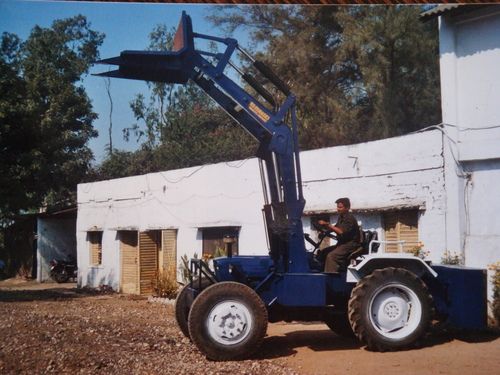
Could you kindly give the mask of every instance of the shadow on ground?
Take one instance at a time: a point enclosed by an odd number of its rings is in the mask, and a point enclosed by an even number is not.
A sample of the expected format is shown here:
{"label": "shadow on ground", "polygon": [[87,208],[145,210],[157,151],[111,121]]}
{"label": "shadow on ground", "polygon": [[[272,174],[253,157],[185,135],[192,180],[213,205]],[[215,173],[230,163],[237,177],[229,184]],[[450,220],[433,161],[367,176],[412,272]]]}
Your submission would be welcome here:
{"label": "shadow on ground", "polygon": [[269,336],[264,339],[262,346],[258,353],[255,355],[255,359],[268,359],[291,356],[297,353],[296,348],[307,347],[314,351],[324,351],[347,350],[359,349],[361,345],[356,339],[343,337],[339,336],[327,329],[323,330],[301,330],[289,332],[281,336]]}
{"label": "shadow on ground", "polygon": [[[267,336],[264,340],[261,348],[254,356],[255,359],[269,359],[292,356],[297,353],[297,348],[306,347],[316,352],[323,351],[354,350],[363,348],[363,346],[357,339],[348,337],[341,337],[329,330],[304,330],[292,331],[280,336]],[[474,331],[456,330],[433,327],[430,334],[413,348],[408,350],[416,350],[441,345],[456,340],[472,343],[482,343],[491,342],[500,338],[500,330],[492,328],[479,331]]]}
{"label": "shadow on ground", "polygon": [[491,342],[499,338],[500,338],[500,329],[493,327],[480,330],[467,330],[451,328],[446,326],[437,325],[432,328],[430,333],[422,343],[420,347],[431,347],[436,345],[440,345],[455,340],[471,343],[482,343]]}
{"label": "shadow on ground", "polygon": [[84,288],[80,289],[76,288],[52,288],[35,290],[13,289],[0,289],[0,302],[18,302],[41,301],[52,301],[72,299],[84,297],[101,295],[106,294],[99,290],[90,289]]}

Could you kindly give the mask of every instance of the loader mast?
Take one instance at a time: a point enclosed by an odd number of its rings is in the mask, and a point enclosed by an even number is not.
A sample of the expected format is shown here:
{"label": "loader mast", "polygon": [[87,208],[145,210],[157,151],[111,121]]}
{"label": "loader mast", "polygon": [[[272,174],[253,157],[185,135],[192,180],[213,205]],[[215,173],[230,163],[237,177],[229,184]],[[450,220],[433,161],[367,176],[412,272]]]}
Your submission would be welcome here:
{"label": "loader mast", "polygon": [[[98,61],[102,64],[117,65],[119,70],[102,73],[98,76],[143,80],[167,83],[186,84],[189,79],[197,85],[232,117],[241,126],[258,141],[259,145],[256,155],[259,159],[264,197],[263,212],[268,239],[270,255],[278,272],[300,273],[309,271],[301,218],[305,204],[302,187],[297,128],[296,99],[286,84],[279,79],[265,64],[254,59],[240,47],[235,39],[214,37],[193,32],[190,16],[183,12],[174,40],[174,50],[167,52],[145,51],[123,51],[119,57]],[[258,71],[273,87],[274,95],[256,80],[251,74],[242,72],[231,60],[238,50],[242,57],[249,59],[254,70]],[[195,49],[195,39],[202,39],[223,44],[225,48],[224,52],[216,54]],[[232,79],[225,72],[228,67],[233,69],[256,93],[251,94]],[[278,103],[276,97],[277,92],[284,99]]]}

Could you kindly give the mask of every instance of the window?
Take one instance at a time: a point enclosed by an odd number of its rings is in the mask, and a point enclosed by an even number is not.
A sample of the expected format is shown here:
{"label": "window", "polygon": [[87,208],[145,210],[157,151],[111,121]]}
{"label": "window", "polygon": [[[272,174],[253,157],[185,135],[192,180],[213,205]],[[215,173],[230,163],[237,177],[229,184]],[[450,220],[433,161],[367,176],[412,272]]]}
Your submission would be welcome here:
{"label": "window", "polygon": [[[238,241],[239,227],[215,227],[211,228],[205,228],[201,229],[202,231],[203,239],[202,256],[211,256],[215,257],[222,256],[226,255],[226,251],[229,244],[226,243],[228,238],[234,240],[232,244],[232,254],[234,255],[238,254]],[[226,242],[223,240],[226,239]]]}
{"label": "window", "polygon": [[94,231],[92,232],[88,232],[88,237],[90,252],[90,265],[102,265],[102,237],[103,231]]}
{"label": "window", "polygon": [[[403,245],[403,251],[410,251],[418,242],[418,210],[402,210],[398,211],[394,211],[388,212],[383,215],[385,238],[386,241],[406,241]],[[385,252],[399,252],[399,244],[385,244]]]}

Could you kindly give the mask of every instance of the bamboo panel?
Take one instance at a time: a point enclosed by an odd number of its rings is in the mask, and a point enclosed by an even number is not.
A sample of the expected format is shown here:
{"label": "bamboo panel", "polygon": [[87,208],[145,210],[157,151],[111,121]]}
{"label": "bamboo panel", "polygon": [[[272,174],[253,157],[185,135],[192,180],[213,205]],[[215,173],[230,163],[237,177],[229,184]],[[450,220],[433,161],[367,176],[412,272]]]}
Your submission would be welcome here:
{"label": "bamboo panel", "polygon": [[163,270],[172,269],[176,270],[177,254],[177,230],[173,229],[163,230],[162,233],[162,251],[163,253],[162,266]]}
{"label": "bamboo panel", "polygon": [[153,294],[153,287],[158,270],[158,231],[139,232],[139,240],[140,274],[140,295]]}
{"label": "bamboo panel", "polygon": [[137,232],[133,231],[124,231],[120,233],[121,261],[121,290],[123,293],[134,294],[139,294],[139,280],[138,267],[139,265],[137,241]]}

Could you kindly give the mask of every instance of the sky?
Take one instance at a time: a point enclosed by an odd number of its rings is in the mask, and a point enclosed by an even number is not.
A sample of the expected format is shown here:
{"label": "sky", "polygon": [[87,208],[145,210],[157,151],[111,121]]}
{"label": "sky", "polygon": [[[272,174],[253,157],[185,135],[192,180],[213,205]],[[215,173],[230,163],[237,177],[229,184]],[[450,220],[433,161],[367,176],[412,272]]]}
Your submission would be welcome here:
{"label": "sky", "polygon": [[[118,56],[122,50],[145,50],[149,43],[149,34],[156,25],[164,24],[168,27],[177,27],[183,10],[192,17],[193,30],[199,33],[218,36],[225,36],[223,30],[218,30],[205,20],[211,9],[219,5],[189,4],[149,4],[43,1],[30,1],[0,0],[0,33],[8,32],[17,34],[22,40],[26,40],[34,26],[49,27],[55,19],[67,18],[80,14],[84,15],[91,24],[91,28],[106,35],[104,42],[100,49],[100,58],[106,58]],[[113,130],[112,139],[114,148],[131,151],[139,147],[134,138],[127,142],[123,139],[122,130],[136,122],[129,105],[137,93],[143,93],[147,96],[147,87],[145,82],[132,80],[111,79],[111,93],[113,101]],[[106,146],[109,142],[108,130],[109,126],[110,103],[106,90],[103,78],[90,75],[83,77],[82,83],[86,89],[87,95],[91,98],[94,110],[100,117],[93,123],[99,134],[98,138],[91,140],[89,145],[93,151],[96,163],[102,161],[106,154]],[[242,31],[234,36],[244,48],[248,37]],[[91,68],[90,73],[97,73],[109,70],[107,65],[97,65]]]}

